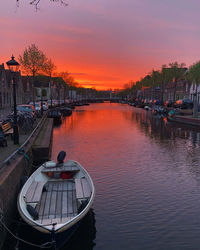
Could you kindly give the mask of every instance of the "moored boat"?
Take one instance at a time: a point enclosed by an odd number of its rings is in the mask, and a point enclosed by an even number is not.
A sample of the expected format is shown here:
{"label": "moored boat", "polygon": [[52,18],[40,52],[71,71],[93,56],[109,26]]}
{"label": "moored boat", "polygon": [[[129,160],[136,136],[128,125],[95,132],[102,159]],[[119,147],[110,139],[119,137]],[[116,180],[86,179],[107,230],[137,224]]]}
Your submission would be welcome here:
{"label": "moored boat", "polygon": [[68,107],[62,107],[64,108],[60,108],[60,111],[63,116],[70,116],[72,113],[72,109]]}
{"label": "moored boat", "polygon": [[67,238],[77,227],[79,223],[89,211],[93,203],[95,191],[92,179],[84,168],[76,161],[70,160],[64,163],[61,159],[65,152],[62,150],[58,157],[58,162],[50,161],[43,164],[30,176],[22,188],[18,197],[18,204],[17,204],[19,213],[23,220],[39,232],[45,235],[49,235],[50,239],[55,246],[61,244],[58,242],[64,232],[66,234],[65,238]]}
{"label": "moored boat", "polygon": [[54,124],[58,124],[62,123],[61,114],[61,112],[57,109],[53,109],[55,110],[50,110],[48,113],[48,118],[53,118]]}

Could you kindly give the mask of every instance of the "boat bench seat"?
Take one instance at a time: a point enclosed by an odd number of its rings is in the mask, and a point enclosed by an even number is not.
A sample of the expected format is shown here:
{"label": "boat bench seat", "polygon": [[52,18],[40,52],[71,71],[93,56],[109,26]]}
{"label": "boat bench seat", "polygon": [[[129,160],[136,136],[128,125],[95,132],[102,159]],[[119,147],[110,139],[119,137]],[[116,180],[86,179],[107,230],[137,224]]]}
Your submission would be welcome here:
{"label": "boat bench seat", "polygon": [[40,181],[39,182],[35,181],[34,180],[28,189],[26,195],[25,194],[25,199],[26,203],[38,203],[40,200],[42,194],[44,183]]}
{"label": "boat bench seat", "polygon": [[54,223],[58,224],[65,223],[73,218],[74,217],[66,217],[62,218],[58,217],[59,218],[47,219],[39,219],[35,221],[37,222],[44,225],[50,225]]}
{"label": "boat bench seat", "polygon": [[91,189],[86,179],[84,178],[77,179],[79,178],[75,179],[76,195],[77,199],[85,199],[90,197],[91,193]]}
{"label": "boat bench seat", "polygon": [[80,169],[76,166],[64,166],[62,167],[52,167],[46,168],[42,170],[42,173],[57,172],[69,172],[67,171],[72,172],[78,172],[79,170]]}

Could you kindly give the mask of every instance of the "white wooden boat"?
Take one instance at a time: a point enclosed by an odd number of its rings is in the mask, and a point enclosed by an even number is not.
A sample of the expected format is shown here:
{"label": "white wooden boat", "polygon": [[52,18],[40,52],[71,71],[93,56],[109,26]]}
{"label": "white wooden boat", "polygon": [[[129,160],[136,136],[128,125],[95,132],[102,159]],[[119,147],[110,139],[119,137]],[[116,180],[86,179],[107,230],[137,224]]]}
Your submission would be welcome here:
{"label": "white wooden boat", "polygon": [[72,228],[87,214],[90,209],[94,199],[95,191],[92,179],[84,168],[76,161],[69,160],[65,163],[57,163],[53,161],[46,162],[35,171],[28,179],[22,188],[18,197],[18,204],[17,204],[19,213],[23,219],[25,221],[31,226],[42,233],[54,235],[61,233]]}

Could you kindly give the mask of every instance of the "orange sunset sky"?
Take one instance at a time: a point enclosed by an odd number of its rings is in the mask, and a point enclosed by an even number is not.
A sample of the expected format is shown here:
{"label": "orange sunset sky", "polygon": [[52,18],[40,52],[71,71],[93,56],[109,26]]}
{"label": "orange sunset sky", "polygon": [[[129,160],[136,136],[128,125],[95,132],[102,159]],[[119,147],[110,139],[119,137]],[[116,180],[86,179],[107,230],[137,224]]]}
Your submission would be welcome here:
{"label": "orange sunset sky", "polygon": [[200,59],[199,55],[200,33],[199,29],[200,17],[199,13],[200,3],[198,0],[167,0],[167,1],[155,0],[65,0],[69,5],[67,8],[58,3],[53,3],[48,0],[41,0],[38,11],[28,4],[29,0],[20,0],[20,7],[16,8],[16,0],[1,0],[0,9],[0,30],[1,34],[0,45],[0,63],[4,63],[9,60],[12,53],[16,58],[23,53],[25,48],[34,43],[50,58],[55,62],[58,71],[67,71],[84,87],[95,87],[96,89],[123,88],[124,84],[131,80],[135,81],[138,80],[153,69],[159,69],[163,64],[167,64],[174,61],[183,62],[188,66]]}

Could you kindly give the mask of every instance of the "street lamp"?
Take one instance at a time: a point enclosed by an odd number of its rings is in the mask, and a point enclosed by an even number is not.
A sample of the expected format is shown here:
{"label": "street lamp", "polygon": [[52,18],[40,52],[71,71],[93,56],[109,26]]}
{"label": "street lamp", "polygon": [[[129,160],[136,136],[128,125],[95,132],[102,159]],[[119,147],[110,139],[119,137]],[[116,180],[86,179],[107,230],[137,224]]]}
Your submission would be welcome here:
{"label": "street lamp", "polygon": [[18,72],[20,64],[14,59],[14,56],[13,56],[10,58],[12,59],[7,62],[6,63],[11,73],[11,77],[13,84],[13,101],[14,117],[13,129],[14,133],[14,144],[19,144],[19,136],[17,120],[17,116],[16,101],[16,83],[15,74]]}

